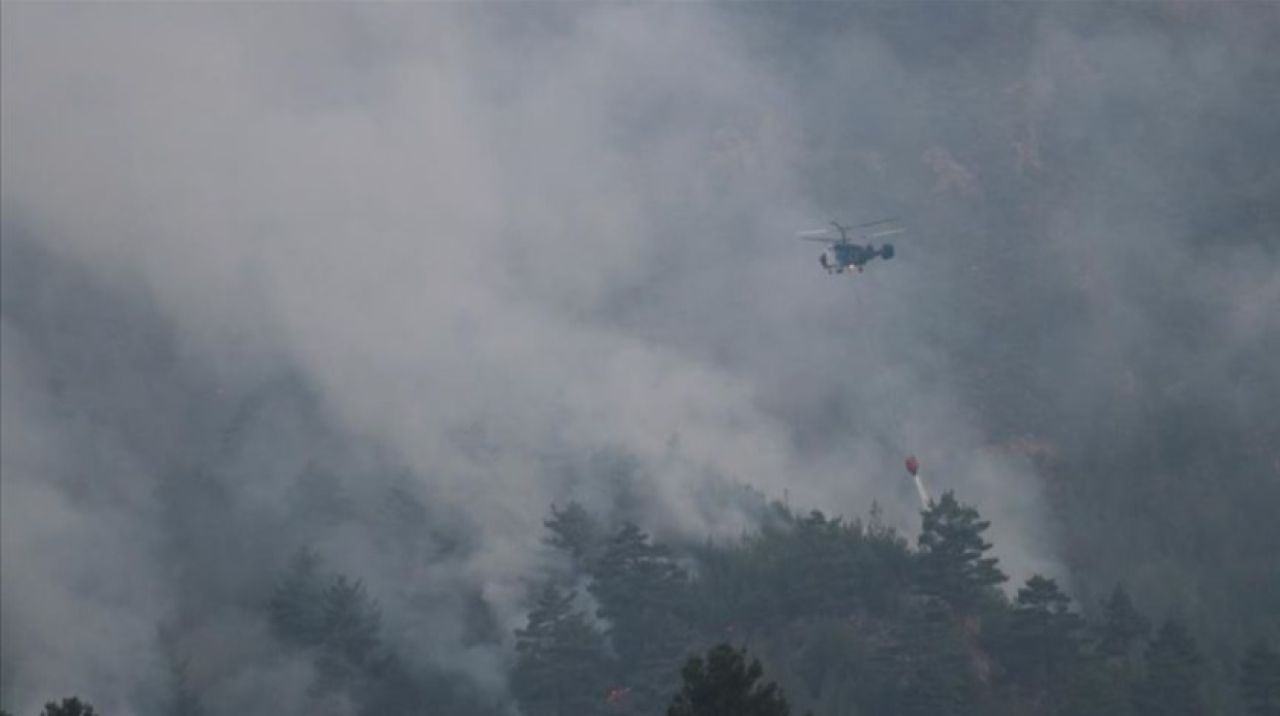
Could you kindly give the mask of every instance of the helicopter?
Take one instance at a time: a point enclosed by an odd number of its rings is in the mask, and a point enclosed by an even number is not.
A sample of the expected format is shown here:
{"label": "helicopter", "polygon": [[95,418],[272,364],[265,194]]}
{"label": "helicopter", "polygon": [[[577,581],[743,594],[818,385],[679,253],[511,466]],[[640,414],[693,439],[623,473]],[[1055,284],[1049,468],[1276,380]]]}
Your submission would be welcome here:
{"label": "helicopter", "polygon": [[[878,249],[868,240],[903,233],[905,229],[892,225],[898,220],[890,218],[852,226],[844,226],[835,221],[830,222],[834,229],[822,229],[798,232],[797,239],[826,242],[830,247],[819,256],[819,264],[830,274],[842,274],[852,269],[861,273],[865,264],[873,258],[880,257],[886,260],[893,258],[895,252],[892,244],[886,243]],[[869,241],[865,245],[854,243],[850,236],[851,231],[855,236]],[[872,231],[863,231],[875,227],[883,227]]]}

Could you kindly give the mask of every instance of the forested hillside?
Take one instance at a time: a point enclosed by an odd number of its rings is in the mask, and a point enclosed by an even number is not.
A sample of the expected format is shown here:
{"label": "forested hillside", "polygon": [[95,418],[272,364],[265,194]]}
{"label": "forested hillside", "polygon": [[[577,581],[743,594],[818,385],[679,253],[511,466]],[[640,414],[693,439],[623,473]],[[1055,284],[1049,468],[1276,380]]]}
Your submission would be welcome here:
{"label": "forested hillside", "polygon": [[[1264,1],[865,2],[842,3],[0,4],[0,571],[0,706],[17,716],[95,711],[105,716],[662,713],[677,693],[686,658],[725,643],[760,662],[797,714],[1275,714],[1280,623],[1280,253],[1280,4]],[[893,219],[895,254],[858,272],[830,276],[800,231]]]}
{"label": "forested hillside", "polygon": [[1200,647],[1179,618],[1143,615],[1120,584],[1099,604],[1075,605],[1054,580],[1036,574],[1006,593],[1006,578],[983,535],[990,523],[948,491],[922,514],[922,526],[915,546],[880,521],[874,506],[867,521],[827,516],[817,510],[802,516],[774,502],[760,532],[727,544],[671,546],[656,542],[630,522],[609,528],[574,502],[547,519],[548,543],[561,553],[566,569],[549,575],[536,588],[536,602],[526,627],[518,631],[513,693],[525,714],[660,713],[677,686],[677,666],[690,654],[717,642],[732,642],[759,654],[798,710],[821,714],[1208,714],[1246,703],[1249,714],[1273,714],[1280,705],[1280,661],[1273,646],[1260,641],[1243,655],[1241,684],[1214,684]]}
{"label": "forested hillside", "polygon": [[[1263,640],[1239,655],[1241,679],[1235,684],[1215,683],[1201,647],[1180,618],[1153,618],[1137,609],[1122,584],[1099,604],[1075,605],[1054,580],[1036,575],[1006,592],[1006,578],[984,537],[989,524],[949,491],[922,513],[922,527],[915,546],[881,522],[874,506],[867,520],[795,513],[778,502],[769,506],[761,531],[723,544],[662,544],[632,523],[607,524],[575,502],[551,511],[545,541],[557,554],[552,567],[531,587],[528,623],[515,631],[510,700],[490,697],[439,670],[405,661],[381,617],[377,598],[356,578],[334,572],[314,550],[297,552],[261,608],[276,640],[316,669],[317,680],[305,698],[310,712],[496,714],[547,716],[664,713],[680,688],[680,666],[715,644],[730,643],[764,660],[766,678],[777,683],[795,712],[825,716],[867,714],[936,715],[981,714],[1161,716],[1233,712],[1272,716],[1280,710],[1280,652]],[[163,713],[178,716],[205,713],[179,662]],[[475,632],[476,640],[503,640],[490,626]],[[82,713],[45,709],[46,716]]]}
{"label": "forested hillside", "polygon": [[[1121,584],[1097,604],[1076,605],[1053,579],[1035,575],[1010,588],[985,536],[989,523],[947,491],[924,512],[916,545],[882,523],[875,506],[866,520],[796,513],[778,502],[768,506],[760,531],[726,543],[663,545],[632,523],[608,524],[576,503],[551,509],[545,542],[558,553],[554,568],[531,587],[528,623],[516,631],[510,694],[523,715],[661,714],[679,687],[679,668],[686,658],[720,642],[736,644],[759,656],[798,710],[824,716],[863,714],[1102,714],[1148,716],[1234,712],[1273,716],[1280,707],[1280,653],[1263,639],[1239,655],[1239,683],[1217,683],[1200,646],[1179,617],[1144,615]],[[281,578],[267,607],[276,636],[312,657],[323,675],[318,696],[350,699],[360,713],[432,711],[499,714],[502,706],[459,691],[437,674],[410,673],[383,640],[376,599],[356,580],[326,571],[318,555],[303,549]]]}

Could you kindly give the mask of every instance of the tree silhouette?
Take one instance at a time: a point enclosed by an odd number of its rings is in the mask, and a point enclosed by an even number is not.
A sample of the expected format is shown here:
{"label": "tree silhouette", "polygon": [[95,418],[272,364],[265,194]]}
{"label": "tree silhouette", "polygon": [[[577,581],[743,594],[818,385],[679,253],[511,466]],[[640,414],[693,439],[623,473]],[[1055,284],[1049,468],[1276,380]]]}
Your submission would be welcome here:
{"label": "tree silhouette", "polygon": [[379,633],[381,626],[381,613],[375,602],[368,594],[360,580],[350,580],[344,576],[337,576],[326,588],[320,597],[320,609],[325,646],[353,664],[362,665],[369,662],[379,644]]}
{"label": "tree silhouette", "polygon": [[603,673],[609,662],[602,638],[589,624],[585,615],[574,608],[575,591],[562,589],[550,580],[539,594],[525,628],[516,631],[516,650],[519,658],[512,674],[512,690],[521,704],[522,712],[531,716],[563,716],[594,713],[603,707],[603,697],[608,685]]}
{"label": "tree silhouette", "polygon": [[949,490],[923,512],[923,527],[918,539],[918,581],[920,592],[942,599],[959,612],[966,613],[972,612],[993,587],[1006,581],[1007,577],[998,569],[996,558],[983,556],[993,546],[981,537],[991,523],[981,520],[976,509],[959,503]]}
{"label": "tree silhouette", "polygon": [[[668,715],[754,713],[743,694],[762,692],[761,671],[744,653],[724,645],[689,660],[680,681],[679,663],[689,652],[726,639],[747,640],[769,663],[776,682],[798,690],[792,696],[821,714],[895,714],[899,716],[975,716],[979,714],[1041,714],[1057,716],[1184,716],[1223,711],[1219,690],[1208,688],[1203,658],[1183,626],[1170,621],[1149,639],[1149,623],[1119,587],[1086,620],[1054,580],[1034,575],[1008,600],[996,587],[1005,579],[983,538],[989,524],[948,492],[923,513],[924,525],[916,551],[889,530],[822,514],[778,512],[756,532],[729,543],[658,543],[631,523],[609,534],[580,506],[554,509],[548,523],[557,547],[572,555],[576,545],[593,544],[596,556],[569,581],[560,569],[551,569],[524,628],[516,632],[518,660],[510,682],[522,712],[535,716],[574,713],[636,716],[668,710]],[[1261,646],[1246,659],[1242,687],[1255,716],[1280,716],[1267,710],[1274,653]],[[573,593],[580,578],[596,603],[597,625]],[[787,703],[762,697],[764,713]]]}
{"label": "tree silhouette", "polygon": [[1070,601],[1053,580],[1035,574],[1018,591],[1005,640],[1004,662],[1013,680],[1038,700],[1054,694],[1066,686],[1079,655],[1079,638],[1082,622],[1079,616],[1070,611]]}
{"label": "tree silhouette", "polygon": [[764,671],[757,660],[746,661],[745,649],[738,650],[727,644],[720,644],[709,651],[704,659],[699,656],[690,657],[681,671],[682,685],[667,711],[667,716],[788,716],[790,711],[785,698],[775,683],[760,683]]}
{"label": "tree silhouette", "polygon": [[320,610],[323,579],[320,556],[308,548],[302,548],[295,553],[284,576],[276,586],[268,604],[268,614],[273,632],[284,641],[299,646],[317,646],[323,639],[323,618]]}
{"label": "tree silhouette", "polygon": [[626,676],[631,703],[641,710],[658,709],[677,678],[678,661],[694,638],[683,613],[689,596],[689,576],[676,562],[668,548],[651,542],[649,536],[632,523],[626,523],[607,543],[594,572],[589,590],[600,605],[597,615],[608,623],[607,636],[620,661],[619,667]]}
{"label": "tree silhouette", "polygon": [[1244,656],[1241,666],[1241,686],[1242,694],[1251,714],[1255,716],[1280,716],[1280,654],[1271,648],[1262,640],[1251,645]]}
{"label": "tree silhouette", "polygon": [[1195,642],[1179,622],[1167,620],[1147,649],[1147,674],[1136,694],[1137,711],[1144,716],[1196,716],[1207,712],[1201,690],[1201,656]]}
{"label": "tree silhouette", "polygon": [[92,706],[86,702],[81,701],[78,697],[63,698],[59,703],[51,702],[47,702],[40,716],[95,716],[96,712]]}
{"label": "tree silhouette", "polygon": [[967,637],[948,606],[936,598],[917,598],[894,622],[887,639],[879,648],[875,660],[872,691],[876,694],[863,699],[866,712],[892,714],[899,716],[958,716],[975,713],[978,684],[974,675],[973,662]]}
{"label": "tree silhouette", "polygon": [[1136,647],[1148,637],[1150,632],[1150,623],[1135,607],[1126,590],[1121,586],[1117,585],[1103,606],[1102,622],[1098,642],[1098,649],[1103,656],[1113,658],[1127,658],[1131,656]]}
{"label": "tree silhouette", "polygon": [[552,516],[543,523],[550,534],[544,539],[545,543],[569,555],[576,567],[587,570],[591,569],[600,556],[604,540],[603,530],[595,518],[587,512],[583,506],[575,501],[571,501],[562,511],[553,504],[551,508]]}

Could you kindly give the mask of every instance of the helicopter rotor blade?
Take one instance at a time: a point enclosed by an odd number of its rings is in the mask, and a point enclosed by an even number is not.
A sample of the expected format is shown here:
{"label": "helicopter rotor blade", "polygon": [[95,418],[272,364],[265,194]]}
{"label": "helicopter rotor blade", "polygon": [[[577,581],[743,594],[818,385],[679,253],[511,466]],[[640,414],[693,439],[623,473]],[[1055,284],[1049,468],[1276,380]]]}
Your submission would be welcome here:
{"label": "helicopter rotor blade", "polygon": [[905,228],[896,228],[870,233],[865,235],[865,238],[875,238],[900,234],[905,233]]}
{"label": "helicopter rotor blade", "polygon": [[857,229],[870,227],[899,221],[899,218],[893,217],[865,223],[852,226],[847,228]]}
{"label": "helicopter rotor blade", "polygon": [[796,234],[796,238],[802,240],[815,241],[827,243],[840,240],[839,236],[834,234],[830,229],[817,229],[815,230],[801,231]]}

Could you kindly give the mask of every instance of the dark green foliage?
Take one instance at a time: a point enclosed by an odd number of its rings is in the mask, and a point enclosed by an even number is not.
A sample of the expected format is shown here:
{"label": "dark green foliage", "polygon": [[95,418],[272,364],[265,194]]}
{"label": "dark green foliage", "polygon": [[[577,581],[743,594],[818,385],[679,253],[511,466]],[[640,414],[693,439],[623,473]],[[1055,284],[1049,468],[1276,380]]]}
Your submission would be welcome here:
{"label": "dark green foliage", "polygon": [[593,518],[576,506],[553,511],[548,542],[573,555],[574,545],[599,544],[586,576],[605,630],[605,645],[575,605],[572,590],[555,577],[548,580],[531,612],[528,626],[517,633],[519,658],[512,684],[521,708],[530,713],[653,713],[656,695],[675,689],[674,663],[693,645],[743,638],[778,668],[776,677],[798,701],[822,714],[968,714],[1013,712],[1128,715],[1140,673],[1132,664],[1102,656],[1102,650],[1140,644],[1146,623],[1121,590],[1109,600],[1101,623],[1087,625],[1052,579],[1031,577],[1011,604],[995,587],[1004,579],[982,536],[988,524],[948,493],[927,512],[918,552],[873,516],[868,526],[812,512],[802,518],[777,505],[758,533],[724,546],[708,544],[681,552],[654,542],[635,525],[624,524],[606,540]]}
{"label": "dark green foliage", "polygon": [[579,503],[571,501],[563,510],[559,510],[554,504],[551,508],[552,516],[543,522],[549,533],[544,542],[568,555],[573,561],[575,567],[589,571],[598,559],[603,548],[604,534],[602,527],[598,523]]}
{"label": "dark green foliage", "polygon": [[[659,545],[635,525],[625,523],[611,533],[578,505],[552,510],[548,542],[574,557],[597,605],[600,627],[592,626],[562,573],[550,576],[537,596],[526,627],[516,632],[518,659],[511,686],[522,710],[529,714],[592,713],[642,714],[659,711],[678,682],[674,667],[688,650],[729,639],[745,641],[776,670],[772,674],[798,705],[822,716],[873,714],[934,716],[982,714],[1052,714],[1056,716],[1200,714],[1208,708],[1199,651],[1180,625],[1169,622],[1149,645],[1147,621],[1120,587],[1102,604],[1095,620],[1085,621],[1053,579],[1031,576],[1011,601],[996,587],[1006,580],[983,537],[989,524],[948,492],[925,513],[917,551],[873,517],[868,526],[815,512],[801,517],[776,504],[758,533],[725,545]],[[704,658],[691,674],[701,684],[717,682]],[[700,703],[691,691],[671,707],[685,714]]]}
{"label": "dark green foliage", "polygon": [[1150,632],[1150,622],[1136,609],[1124,588],[1118,585],[1104,604],[1101,625],[1098,636],[1098,650],[1101,655],[1111,658],[1129,658],[1147,638]]}
{"label": "dark green foliage", "polygon": [[792,577],[784,582],[783,609],[789,613],[843,615],[866,609],[882,613],[892,609],[895,597],[907,583],[910,566],[905,547],[891,531],[865,530],[859,521],[845,522],[839,518],[828,519],[820,512],[814,510],[808,517],[790,522],[790,533],[777,543],[783,548],[774,557],[786,566]]}
{"label": "dark green foliage", "polygon": [[1058,685],[1055,691],[1054,712],[1066,716],[1128,716],[1134,713],[1132,694],[1133,676],[1131,672],[1102,661],[1086,659],[1079,664],[1074,672],[1064,679],[1063,683]]}
{"label": "dark green foliage", "polygon": [[336,576],[322,593],[320,600],[320,624],[323,646],[344,660],[356,666],[363,666],[370,662],[379,644],[379,635],[382,614],[359,580],[352,581],[344,576]]}
{"label": "dark green foliage", "polygon": [[[612,530],[576,503],[551,510],[547,542],[570,558],[574,569],[550,571],[534,598],[525,628],[518,629],[510,689],[522,713],[537,716],[628,714],[707,713],[755,708],[744,701],[716,701],[707,695],[726,691],[778,709],[783,686],[798,706],[825,716],[840,714],[950,715],[1023,714],[1139,716],[1207,713],[1201,654],[1180,624],[1168,622],[1148,644],[1149,624],[1120,587],[1102,604],[1096,620],[1086,623],[1054,580],[1032,576],[1010,602],[997,588],[1005,579],[982,536],[989,524],[948,492],[925,512],[917,550],[873,517],[867,525],[814,512],[799,517],[776,505],[758,532],[726,545],[669,545],[656,542],[631,522]],[[436,672],[413,667],[384,642],[378,606],[359,581],[324,572],[316,554],[304,550],[296,555],[268,603],[272,627],[281,640],[312,655],[318,669],[320,693],[341,692],[361,714],[438,712],[485,713],[483,701]],[[687,664],[683,688],[677,670],[684,654],[727,639],[744,640],[774,667],[778,686],[769,691],[742,652],[716,650]],[[1245,661],[1245,701],[1267,716],[1268,673],[1276,657],[1264,648]],[[481,598],[466,610],[480,635],[493,629],[487,606]]]}
{"label": "dark green foliage", "polygon": [[720,644],[709,651],[704,659],[699,656],[690,657],[681,671],[682,686],[667,711],[668,716],[788,716],[790,712],[785,698],[775,683],[762,684],[763,669],[757,659],[747,663],[745,649],[738,650],[727,644]]}
{"label": "dark green foliage", "polygon": [[340,575],[326,577],[320,573],[320,560],[313,551],[300,550],[291,563],[288,572],[277,586],[268,605],[268,610],[273,630],[283,641],[300,647],[317,648],[328,668],[335,671],[329,676],[338,676],[338,672],[359,670],[370,664],[379,645],[380,611],[360,582]]}
{"label": "dark green foliage", "polygon": [[608,541],[594,570],[589,591],[599,604],[598,616],[609,624],[607,635],[610,645],[619,658],[619,669],[623,679],[619,686],[629,689],[631,703],[642,711],[660,707],[675,682],[679,660],[694,640],[689,617],[692,612],[689,574],[677,564],[668,547],[654,544],[635,524],[625,523]]}
{"label": "dark green foliage", "polygon": [[381,619],[379,610],[360,582],[337,576],[332,579],[322,592],[319,601],[319,632],[320,640],[316,653],[316,663],[322,690],[335,691],[366,688],[368,678],[379,676],[385,665],[377,662],[391,657],[379,652]]}
{"label": "dark green foliage", "polygon": [[47,702],[40,716],[95,716],[95,711],[93,707],[86,702],[81,701],[78,697],[72,697],[68,698],[64,698],[59,702]]}
{"label": "dark green foliage", "polygon": [[371,716],[389,713],[421,713],[435,710],[455,714],[495,713],[497,708],[460,679],[427,668],[415,667],[383,640],[380,609],[361,581],[323,572],[319,556],[307,549],[298,551],[268,602],[267,611],[272,631],[282,642],[309,655],[318,673],[313,692],[318,699],[333,695],[351,700],[359,714]]}
{"label": "dark green foliage", "polygon": [[274,633],[284,641],[303,646],[316,646],[324,639],[321,608],[321,595],[324,589],[323,576],[320,571],[321,564],[319,556],[313,550],[302,548],[295,554],[284,577],[277,585],[268,605],[268,614]]}
{"label": "dark green foliage", "polygon": [[770,557],[788,565],[791,577],[783,582],[778,606],[783,614],[805,614],[832,615],[851,612],[859,589],[859,571],[852,563],[857,555],[852,547],[861,535],[860,524],[845,525],[839,518],[829,520],[820,511],[813,511],[806,517],[791,522],[789,537],[772,543],[781,548]]}
{"label": "dark green foliage", "polygon": [[995,558],[983,556],[992,546],[981,537],[989,526],[989,522],[981,520],[976,509],[959,503],[949,490],[923,513],[923,528],[918,540],[918,587],[921,593],[943,599],[960,613],[971,613],[992,592],[992,588],[1008,579],[999,569]]}
{"label": "dark green foliage", "polygon": [[787,626],[784,636],[795,646],[791,649],[775,649],[768,652],[775,655],[775,662],[788,681],[785,685],[788,690],[821,714],[848,710],[849,705],[857,703],[872,681],[874,650],[874,633],[879,627],[872,621],[831,618],[816,618],[795,621]]}
{"label": "dark green foliage", "polygon": [[1263,641],[1259,641],[1251,645],[1244,656],[1241,666],[1241,692],[1251,716],[1280,716],[1280,654]]}
{"label": "dark green foliage", "polygon": [[[784,688],[796,706],[822,716],[884,714],[899,716],[1039,715],[1068,716],[1194,716],[1223,710],[1209,701],[1201,652],[1181,624],[1169,621],[1148,641],[1149,623],[1118,587],[1087,622],[1053,580],[1033,575],[1010,602],[995,588],[1004,578],[981,536],[988,524],[948,493],[926,512],[918,551],[873,516],[868,525],[812,512],[802,518],[777,505],[758,533],[725,545],[658,544],[632,523],[611,531],[575,503],[551,513],[548,542],[574,559],[575,570],[553,569],[536,592],[525,627],[515,632],[516,657],[509,684],[520,711],[528,716],[678,714],[787,714]],[[265,606],[274,635],[316,666],[315,706],[334,698],[360,716],[407,713],[498,714],[511,709],[452,675],[410,661],[386,639],[377,602],[359,580],[327,572],[314,551],[296,553]],[[1253,716],[1277,716],[1280,655],[1260,641],[1241,662],[1241,701]],[[171,653],[173,683],[165,714],[200,714],[200,702],[185,680],[185,661]],[[743,640],[770,665],[776,684],[761,684],[762,669],[742,651],[723,645],[686,662],[682,685],[678,668],[685,655],[726,639]],[[463,605],[467,630],[483,641],[495,628],[489,604],[478,594]],[[85,704],[69,699],[45,709],[49,716],[92,713]],[[573,585],[585,582],[589,598]]]}
{"label": "dark green foliage", "polygon": [[1143,648],[1150,634],[1150,623],[1135,607],[1126,590],[1117,585],[1107,599],[1102,603],[1098,621],[1080,625],[1080,649],[1071,673],[1061,676],[1062,681],[1054,691],[1059,713],[1082,716],[1097,714],[1124,716],[1135,712],[1135,693],[1143,673]]}
{"label": "dark green foliage", "polygon": [[588,622],[586,615],[574,608],[576,593],[548,582],[539,593],[525,628],[516,632],[517,662],[512,674],[511,690],[521,704],[523,713],[533,716],[561,716],[598,713],[604,711],[610,663],[603,638]]}
{"label": "dark green foliage", "polygon": [[669,548],[652,543],[647,535],[632,523],[626,523],[607,542],[600,561],[592,573],[595,580],[592,586],[592,593],[602,604],[600,616],[607,619],[625,618],[632,609],[650,612],[667,611],[675,608],[681,600],[680,593],[688,582],[688,576],[675,561]]}
{"label": "dark green foliage", "polygon": [[1080,617],[1070,611],[1070,600],[1058,587],[1055,581],[1037,575],[1028,579],[1026,585],[1019,590],[1003,641],[1002,657],[1011,680],[1037,700],[1051,699],[1069,679],[1079,659],[1079,642],[1082,624]]}
{"label": "dark green foliage", "polygon": [[359,675],[359,680],[350,686],[348,690],[362,715],[377,716],[388,714],[441,712],[462,714],[489,713],[482,706],[482,702],[467,690],[456,678],[430,670],[411,668],[406,661],[393,651],[383,650]]}
{"label": "dark green foliage", "polygon": [[1136,712],[1142,716],[1194,716],[1208,713],[1202,691],[1202,657],[1193,639],[1178,621],[1167,620],[1148,647],[1146,654],[1147,674],[1136,690]]}
{"label": "dark green foliage", "polygon": [[943,716],[973,713],[978,699],[979,677],[985,670],[985,662],[975,653],[967,624],[955,619],[952,610],[944,603],[933,598],[915,599],[894,626],[876,657],[875,690],[861,698],[863,710],[868,713],[890,713],[905,716]]}
{"label": "dark green foliage", "polygon": [[799,518],[779,507],[758,535],[745,538],[740,544],[719,548],[708,548],[699,553],[701,579],[697,587],[702,612],[698,618],[705,628],[724,631],[726,637],[752,633],[756,629],[816,615],[847,616],[866,611],[882,615],[894,611],[911,578],[911,554],[904,539],[875,519],[865,528],[858,520],[847,522],[816,511]]}

